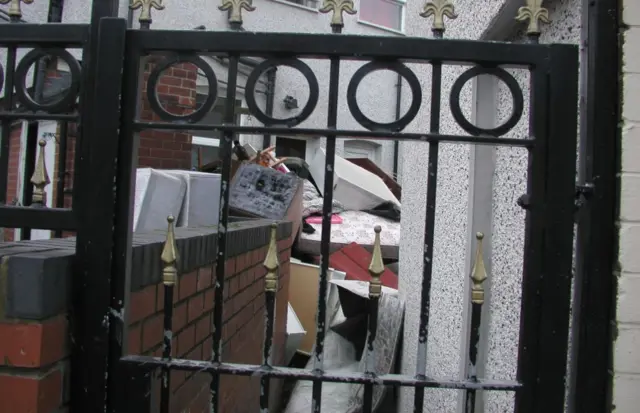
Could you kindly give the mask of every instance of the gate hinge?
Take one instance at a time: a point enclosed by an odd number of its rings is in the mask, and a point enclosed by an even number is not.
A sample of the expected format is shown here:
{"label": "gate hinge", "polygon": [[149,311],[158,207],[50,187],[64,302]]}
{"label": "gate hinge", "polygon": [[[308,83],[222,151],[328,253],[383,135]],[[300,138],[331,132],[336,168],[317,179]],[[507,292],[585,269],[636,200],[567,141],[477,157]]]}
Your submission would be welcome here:
{"label": "gate hinge", "polygon": [[593,194],[594,190],[594,186],[592,182],[588,182],[582,185],[578,185],[576,188],[575,197],[575,212],[577,213],[580,209],[582,207],[590,200]]}
{"label": "gate hinge", "polygon": [[[575,212],[576,212],[589,201],[594,191],[594,184],[589,182],[582,185],[577,185],[575,193],[575,202],[574,200]],[[517,203],[522,209],[527,210],[530,208],[530,195],[526,193],[518,197]]]}

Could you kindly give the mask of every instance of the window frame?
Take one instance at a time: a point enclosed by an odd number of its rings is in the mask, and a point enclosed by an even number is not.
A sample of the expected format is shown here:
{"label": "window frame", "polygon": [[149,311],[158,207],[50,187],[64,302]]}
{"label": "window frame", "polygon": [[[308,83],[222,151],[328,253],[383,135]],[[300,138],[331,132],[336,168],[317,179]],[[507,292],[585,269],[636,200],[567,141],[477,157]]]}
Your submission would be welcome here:
{"label": "window frame", "polygon": [[363,2],[367,0],[361,0],[358,12],[357,20],[359,24],[374,27],[382,30],[389,31],[394,33],[403,34],[405,33],[406,19],[406,8],[409,0],[378,0],[381,1],[385,1],[391,3],[400,5],[401,9],[400,28],[394,28],[371,22],[367,20],[362,19],[361,15],[361,11],[363,7]]}
{"label": "window frame", "polygon": [[[192,151],[198,147],[215,147],[219,148],[221,143],[220,138],[198,135],[198,131],[190,130]],[[242,124],[242,115],[247,113],[244,104],[243,99],[236,98],[236,120],[237,124]],[[224,113],[226,104],[226,98],[222,97],[219,98],[211,109],[209,113],[217,112],[224,117]],[[207,95],[199,93],[197,98],[201,99]],[[197,167],[192,164],[192,168]]]}
{"label": "window frame", "polygon": [[294,0],[273,0],[274,2],[297,8],[311,12],[319,13],[319,10],[321,6],[321,0],[305,0],[308,2],[315,4],[312,6],[298,3]]}

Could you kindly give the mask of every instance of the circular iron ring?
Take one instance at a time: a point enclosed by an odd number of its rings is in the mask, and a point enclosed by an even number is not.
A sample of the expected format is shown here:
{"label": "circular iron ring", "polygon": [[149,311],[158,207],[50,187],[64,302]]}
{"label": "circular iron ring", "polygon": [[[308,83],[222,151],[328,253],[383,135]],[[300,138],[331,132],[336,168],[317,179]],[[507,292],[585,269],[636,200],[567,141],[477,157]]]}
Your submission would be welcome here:
{"label": "circular iron ring", "polygon": [[[396,132],[404,129],[417,115],[421,106],[422,100],[422,90],[418,79],[414,73],[406,66],[399,62],[388,62],[372,61],[359,68],[354,74],[349,83],[347,91],[347,101],[350,112],[356,121],[365,128],[372,131],[385,130]],[[412,93],[412,100],[411,105],[405,115],[392,122],[386,123],[379,123],[372,120],[365,115],[360,109],[357,100],[357,90],[362,80],[369,74],[379,70],[390,70],[402,76],[408,83]]]}
{"label": "circular iron ring", "polygon": [[[476,66],[466,71],[455,80],[450,95],[450,106],[453,117],[461,128],[471,135],[483,135],[500,136],[505,134],[518,124],[522,116],[524,107],[524,100],[522,91],[518,83],[514,77],[506,71],[500,68],[494,67],[486,67]],[[485,74],[491,75],[503,81],[511,93],[513,101],[513,109],[509,119],[502,124],[494,128],[482,128],[475,125],[468,121],[461,109],[460,102],[460,96],[462,89],[467,82],[474,77]]]}
{"label": "circular iron ring", "polygon": [[[69,109],[76,101],[78,94],[81,76],[81,67],[77,60],[67,51],[63,49],[33,49],[26,54],[18,64],[15,71],[16,79],[15,90],[19,102],[32,111],[43,111],[51,113],[58,113]],[[68,65],[70,72],[70,84],[63,96],[59,100],[46,104],[35,101],[29,93],[26,86],[28,73],[31,66],[40,59],[48,56],[62,60]]]}
{"label": "circular iron ring", "polygon": [[[217,98],[218,88],[218,80],[212,68],[203,59],[196,55],[173,55],[166,58],[157,65],[150,74],[147,83],[147,96],[151,109],[163,120],[173,122],[177,121],[180,122],[195,123],[203,119],[210,111],[213,107]],[[163,108],[158,98],[157,85],[163,72],[171,66],[183,63],[190,63],[194,65],[203,72],[208,82],[208,92],[207,97],[203,104],[193,112],[186,115],[179,115],[171,113]]]}
{"label": "circular iron ring", "polygon": [[[291,58],[273,58],[264,61],[257,65],[248,77],[245,87],[245,97],[247,106],[251,114],[255,116],[259,121],[265,125],[286,125],[290,128],[301,123],[311,115],[317,105],[319,97],[319,86],[317,78],[310,67],[299,59]],[[255,97],[255,89],[261,75],[270,69],[278,66],[286,66],[297,70],[304,76],[308,83],[309,89],[309,97],[307,103],[299,114],[288,118],[279,119],[268,115],[261,110],[257,104]]]}

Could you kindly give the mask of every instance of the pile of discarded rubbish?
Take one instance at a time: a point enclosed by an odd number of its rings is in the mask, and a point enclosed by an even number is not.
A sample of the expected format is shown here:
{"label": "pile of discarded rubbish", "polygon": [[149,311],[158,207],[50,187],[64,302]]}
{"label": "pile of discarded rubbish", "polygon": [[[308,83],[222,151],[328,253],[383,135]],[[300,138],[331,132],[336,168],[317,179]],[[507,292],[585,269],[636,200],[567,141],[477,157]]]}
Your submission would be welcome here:
{"label": "pile of discarded rubbish", "polygon": [[[381,374],[393,372],[405,305],[398,297],[397,261],[400,232],[400,186],[372,162],[366,159],[346,159],[336,156],[334,165],[333,194],[331,225],[326,328],[323,369],[350,372],[363,372],[365,360],[363,354],[367,332],[369,266],[375,237],[374,226],[381,226],[379,250],[387,266],[381,278],[383,289],[379,304],[378,326],[375,342],[375,372]],[[321,235],[326,154],[323,149],[318,149],[310,163],[298,158],[277,158],[273,147],[258,151],[249,145],[240,145],[237,141],[234,146],[229,194],[230,214],[237,217],[274,219],[293,221],[287,335],[287,362],[302,367],[313,368],[312,354],[315,341]],[[164,228],[166,215],[178,216],[177,226],[215,226],[218,222],[219,200],[211,194],[219,194],[220,187],[220,162],[214,162],[195,171],[141,169],[137,171],[134,219],[134,231],[146,231]],[[362,406],[363,385],[325,383],[322,390],[332,397],[322,397],[322,410],[338,413],[357,412]],[[309,412],[312,404],[311,382],[298,382],[292,389],[285,413]],[[383,401],[387,389],[377,385],[374,394],[374,411]]]}

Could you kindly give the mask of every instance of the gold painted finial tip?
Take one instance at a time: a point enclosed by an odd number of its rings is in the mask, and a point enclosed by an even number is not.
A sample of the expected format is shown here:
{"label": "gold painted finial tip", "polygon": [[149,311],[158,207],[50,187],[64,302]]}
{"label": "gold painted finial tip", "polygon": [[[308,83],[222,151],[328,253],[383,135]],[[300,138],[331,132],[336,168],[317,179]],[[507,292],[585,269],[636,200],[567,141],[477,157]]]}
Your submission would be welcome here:
{"label": "gold painted finial tip", "polygon": [[277,229],[278,224],[274,222],[274,223],[271,224],[271,228],[273,229]]}
{"label": "gold painted finial tip", "polygon": [[167,221],[168,223],[172,223],[176,220],[175,219],[173,215],[169,215],[168,217],[167,215]]}
{"label": "gold painted finial tip", "polygon": [[40,141],[39,139],[38,145],[42,147],[46,145],[46,140],[42,139]]}
{"label": "gold painted finial tip", "polygon": [[484,234],[482,232],[478,232],[476,233],[476,237],[478,240],[482,240],[484,238]]}
{"label": "gold painted finial tip", "polygon": [[376,225],[374,228],[374,232],[377,233],[381,233],[382,228],[381,227],[380,225]]}

